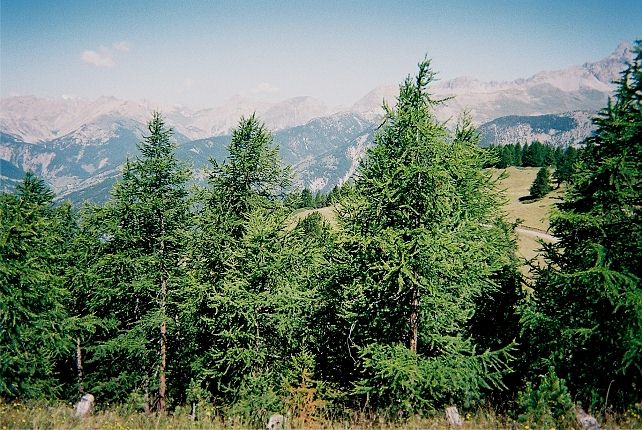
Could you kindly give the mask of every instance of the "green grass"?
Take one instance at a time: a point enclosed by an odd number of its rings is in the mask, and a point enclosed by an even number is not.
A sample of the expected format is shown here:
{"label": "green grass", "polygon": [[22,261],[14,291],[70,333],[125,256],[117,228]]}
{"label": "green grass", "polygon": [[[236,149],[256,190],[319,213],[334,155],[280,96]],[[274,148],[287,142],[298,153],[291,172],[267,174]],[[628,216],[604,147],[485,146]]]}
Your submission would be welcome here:
{"label": "green grass", "polygon": [[[244,425],[237,419],[225,419],[219,416],[210,415],[202,416],[195,421],[190,418],[187,408],[178,408],[174,411],[165,415],[146,414],[142,412],[129,410],[124,406],[94,412],[82,419],[73,418],[73,407],[67,404],[38,402],[34,403],[3,403],[0,399],[0,430],[27,429],[41,430],[58,429],[78,430],[83,429],[112,430],[155,429],[159,430],[180,429],[199,429],[228,430],[259,428]],[[402,421],[389,421],[377,416],[356,412],[342,421],[330,421],[321,417],[311,422],[307,422],[303,425],[293,425],[297,420],[290,420],[285,429],[327,429],[331,430],[350,429],[390,430],[395,429],[449,429],[448,423],[443,415],[428,418],[412,417]],[[462,430],[485,429],[509,429],[531,430],[507,417],[499,416],[490,410],[480,409],[473,412],[461,412],[463,425],[457,428]],[[609,415],[600,421],[603,429],[635,429],[642,428],[642,421],[638,412],[632,410],[620,415]]]}
{"label": "green grass", "polygon": [[[512,223],[519,219],[522,220],[522,226],[533,229],[544,231],[548,230],[550,211],[554,204],[560,202],[563,198],[565,186],[553,191],[543,198],[536,200],[524,200],[520,201],[520,198],[524,198],[529,196],[529,189],[533,182],[538,172],[539,168],[521,168],[511,167],[505,170],[507,177],[500,181],[500,187],[503,189],[508,200],[505,208],[507,221]],[[503,170],[492,169],[498,174]]]}
{"label": "green grass", "polygon": [[[529,189],[537,174],[539,168],[521,168],[511,167],[506,170],[506,178],[500,181],[500,186],[504,190],[507,200],[505,208],[507,222],[513,223],[519,220],[522,227],[544,232],[548,231],[550,213],[556,203],[561,202],[564,196],[565,186],[554,190],[546,196],[540,199],[533,200],[523,199],[529,196]],[[518,231],[517,236],[518,246],[517,255],[526,262],[536,258],[541,247],[538,239]],[[496,169],[496,174],[503,172]]]}

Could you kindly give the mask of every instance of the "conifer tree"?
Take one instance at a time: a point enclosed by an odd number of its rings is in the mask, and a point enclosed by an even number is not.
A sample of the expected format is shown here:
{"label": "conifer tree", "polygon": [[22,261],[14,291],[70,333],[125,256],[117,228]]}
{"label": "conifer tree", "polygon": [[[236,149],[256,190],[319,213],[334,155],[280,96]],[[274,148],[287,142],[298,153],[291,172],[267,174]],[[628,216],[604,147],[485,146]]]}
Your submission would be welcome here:
{"label": "conifer tree", "polygon": [[553,174],[553,176],[557,183],[558,189],[563,182],[570,182],[574,173],[575,165],[578,159],[578,151],[572,146],[568,146],[558,158],[555,171]]}
{"label": "conifer tree", "polygon": [[101,327],[88,354],[91,365],[87,375],[92,389],[107,398],[123,399],[136,390],[151,395],[157,393],[157,411],[164,412],[167,405],[168,375],[173,365],[168,359],[174,351],[168,351],[168,331],[170,327],[176,333],[175,323],[177,312],[175,300],[181,289],[184,252],[184,232],[189,223],[186,184],[190,176],[190,170],[175,158],[171,129],[167,128],[160,114],[155,112],[148,125],[148,133],[138,145],[140,156],[126,162],[121,180],[114,186],[112,198],[103,207],[87,211],[89,231],[84,233],[92,237],[95,257],[87,274],[97,282],[89,293],[87,304],[88,310],[102,319]]}
{"label": "conifer tree", "polygon": [[54,194],[41,179],[28,172],[14,194],[0,194],[0,397],[11,398],[33,398],[52,397],[60,394],[60,375],[56,371],[56,363],[64,359],[73,350],[72,322],[65,306],[69,293],[65,284],[64,265],[69,243],[70,209],[68,205],[57,206],[53,204]]}
{"label": "conifer tree", "polygon": [[550,183],[550,170],[545,166],[539,169],[535,179],[533,183],[530,188],[530,195],[535,198],[539,198],[543,197],[551,191],[552,191],[552,187]]}
{"label": "conifer tree", "polygon": [[484,153],[478,146],[479,136],[465,116],[453,134],[435,119],[432,108],[436,102],[425,92],[434,75],[427,60],[419,64],[419,72],[415,79],[408,78],[401,86],[395,110],[387,107],[385,121],[375,139],[375,144],[360,167],[353,192],[339,204],[339,220],[345,234],[346,261],[342,280],[351,280],[345,288],[344,316],[350,329],[349,338],[357,348],[363,371],[357,390],[381,407],[402,408],[409,412],[427,410],[449,400],[471,401],[478,398],[483,388],[499,384],[506,365],[506,350],[480,353],[471,338],[468,325],[477,303],[496,289],[492,274],[511,264],[514,245],[499,212],[501,197],[488,173],[483,171]]}
{"label": "conifer tree", "polygon": [[606,403],[623,407],[642,397],[642,289],[640,284],[642,247],[642,43],[637,42],[634,49],[635,58],[623,73],[614,97],[594,120],[597,130],[587,142],[564,202],[551,219],[551,229],[560,242],[546,245],[544,254],[549,264],[537,272],[533,298],[525,303],[522,310],[523,332],[534,358],[532,365],[533,373],[542,373],[548,366],[553,366],[557,374],[566,380],[573,396],[587,407],[602,407]]}
{"label": "conifer tree", "polygon": [[523,157],[524,151],[525,146],[526,148],[526,143],[523,148],[520,143],[516,143],[514,146],[514,165],[519,167],[524,166]]}
{"label": "conifer tree", "polygon": [[290,173],[289,168],[282,165],[279,158],[278,147],[274,146],[272,136],[261,121],[254,114],[249,117],[241,119],[238,126],[233,130],[231,143],[228,147],[229,157],[222,165],[217,164],[215,160],[210,160],[213,166],[210,181],[211,199],[221,205],[222,209],[226,211],[229,216],[236,220],[247,220],[253,208],[270,206],[275,198],[283,194],[284,190],[290,183]]}
{"label": "conifer tree", "polygon": [[290,213],[278,198],[281,191],[289,182],[289,170],[282,165],[270,134],[255,116],[241,119],[230,144],[230,156],[223,164],[214,166],[198,223],[193,256],[198,261],[197,274],[200,285],[190,292],[188,299],[198,311],[199,318],[195,321],[200,341],[197,350],[195,382],[222,404],[252,422],[257,420],[257,412],[282,408],[283,380],[288,378],[292,358],[313,349],[315,336],[311,320],[318,302],[315,285],[325,258],[315,241],[310,222],[306,222],[303,227],[289,228],[287,219]]}
{"label": "conifer tree", "polygon": [[301,192],[300,199],[300,204],[301,208],[310,208],[314,207],[315,203],[313,196],[311,192],[308,188],[304,188]]}
{"label": "conifer tree", "polygon": [[500,150],[500,159],[499,168],[506,168],[515,165],[516,161],[514,157],[514,149],[513,145],[503,145]]}
{"label": "conifer tree", "polygon": [[207,188],[200,197],[202,201],[202,208],[196,220],[197,226],[190,253],[199,281],[204,284],[215,285],[219,282],[227,269],[226,261],[231,259],[236,247],[236,242],[243,236],[246,224],[253,211],[262,208],[276,208],[282,206],[278,199],[291,180],[289,168],[282,165],[277,147],[273,144],[272,135],[254,114],[247,118],[241,118],[238,125],[232,132],[232,138],[228,148],[229,156],[221,165],[211,158],[212,167]]}

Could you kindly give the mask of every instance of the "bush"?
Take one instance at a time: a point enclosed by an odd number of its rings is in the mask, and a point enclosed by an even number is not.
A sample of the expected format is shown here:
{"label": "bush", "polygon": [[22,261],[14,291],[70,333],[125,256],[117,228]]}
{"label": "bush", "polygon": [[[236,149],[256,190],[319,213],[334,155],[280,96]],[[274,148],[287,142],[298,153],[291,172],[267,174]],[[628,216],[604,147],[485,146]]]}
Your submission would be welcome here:
{"label": "bush", "polygon": [[502,378],[506,371],[505,362],[509,360],[512,344],[498,351],[487,352],[465,356],[455,353],[447,353],[438,357],[427,357],[414,353],[402,344],[388,345],[372,344],[360,350],[363,378],[357,382],[355,389],[356,394],[365,396],[367,405],[378,412],[391,418],[416,414],[428,415],[449,404],[457,404],[467,408],[473,407],[487,390],[504,388]]}
{"label": "bush", "polygon": [[224,415],[228,418],[236,418],[240,419],[241,423],[248,426],[256,426],[265,423],[272,414],[277,412],[283,410],[283,404],[279,394],[280,388],[274,386],[274,376],[268,372],[257,372],[246,375],[243,379],[236,394],[236,401],[224,411]]}
{"label": "bush", "polygon": [[565,381],[557,376],[553,368],[550,368],[547,374],[543,376],[538,386],[534,388],[532,383],[528,382],[524,390],[518,394],[517,405],[519,414],[517,419],[522,423],[535,428],[549,428],[558,426],[561,428],[572,428],[577,425],[577,421],[575,417],[574,406],[566,385]]}

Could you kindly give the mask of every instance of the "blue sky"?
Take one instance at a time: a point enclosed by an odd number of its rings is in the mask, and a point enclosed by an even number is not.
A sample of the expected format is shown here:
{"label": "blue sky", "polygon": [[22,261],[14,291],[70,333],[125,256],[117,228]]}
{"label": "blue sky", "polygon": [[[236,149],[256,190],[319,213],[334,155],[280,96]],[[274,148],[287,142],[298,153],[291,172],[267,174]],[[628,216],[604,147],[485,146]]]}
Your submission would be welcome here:
{"label": "blue sky", "polygon": [[543,0],[531,1],[291,1],[173,1],[113,0],[53,1],[1,0],[0,9],[0,95],[70,96],[92,98],[104,95],[199,107],[217,106],[233,95],[279,99],[300,95],[316,96],[331,105],[350,104],[379,84],[400,82],[427,53],[442,80],[465,75],[485,80],[509,80],[529,76],[541,70],[557,69],[603,58],[615,49],[620,41],[642,39],[642,1]]}

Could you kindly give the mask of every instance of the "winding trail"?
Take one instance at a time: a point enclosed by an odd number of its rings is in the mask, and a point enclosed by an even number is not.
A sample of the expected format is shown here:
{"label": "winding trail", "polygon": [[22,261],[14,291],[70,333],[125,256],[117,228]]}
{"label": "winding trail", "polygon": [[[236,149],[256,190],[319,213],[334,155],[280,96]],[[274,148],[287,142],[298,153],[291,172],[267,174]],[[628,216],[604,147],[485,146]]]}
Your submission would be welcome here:
{"label": "winding trail", "polygon": [[515,228],[515,233],[521,234],[543,240],[552,243],[558,242],[559,240],[558,238],[544,231],[528,227],[519,226]]}

